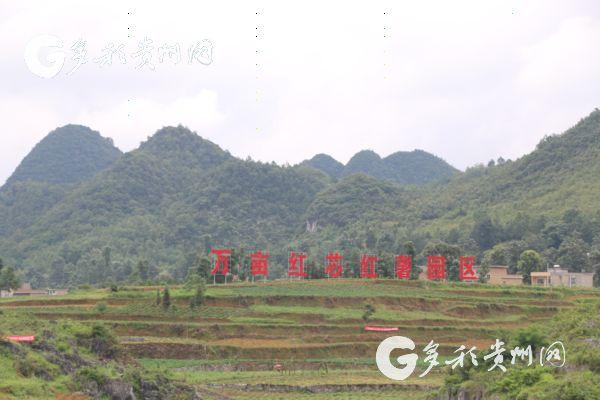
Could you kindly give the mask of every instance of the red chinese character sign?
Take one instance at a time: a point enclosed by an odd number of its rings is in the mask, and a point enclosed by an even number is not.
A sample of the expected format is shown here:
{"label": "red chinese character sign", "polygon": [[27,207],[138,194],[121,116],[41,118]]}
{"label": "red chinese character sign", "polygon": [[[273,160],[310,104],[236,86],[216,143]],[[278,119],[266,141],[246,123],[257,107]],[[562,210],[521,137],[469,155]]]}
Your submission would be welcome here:
{"label": "red chinese character sign", "polygon": [[227,249],[211,249],[211,254],[215,256],[214,259],[213,269],[212,269],[211,273],[213,276],[219,274],[223,275],[227,275],[229,271],[230,260],[231,254],[231,250]]}
{"label": "red chinese character sign", "polygon": [[296,252],[290,252],[288,260],[288,277],[307,277],[308,275],[305,270],[305,261],[307,257],[306,253]]}
{"label": "red chinese character sign", "polygon": [[376,267],[377,262],[379,257],[372,255],[364,254],[361,256],[360,269],[360,278],[368,278],[370,279],[377,278]]}
{"label": "red chinese character sign", "polygon": [[404,255],[399,255],[395,257],[395,271],[397,279],[403,279],[407,280],[410,279],[411,267],[412,261],[410,256]]}
{"label": "red chinese character sign", "polygon": [[336,252],[337,253],[329,253],[325,258],[326,262],[325,269],[325,273],[331,278],[337,278],[341,276],[343,272],[343,267],[342,262],[343,258],[340,254]]}
{"label": "red chinese character sign", "polygon": [[266,278],[268,275],[268,267],[269,253],[262,253],[262,250],[257,252],[250,255],[251,273],[253,277],[259,276],[261,275]]}
{"label": "red chinese character sign", "polygon": [[459,257],[459,277],[461,281],[473,281],[478,279],[478,278],[473,268],[475,264],[475,257],[470,256],[466,257]]}
{"label": "red chinese character sign", "polygon": [[428,256],[427,261],[427,276],[429,280],[444,280],[446,276],[446,259],[442,256]]}

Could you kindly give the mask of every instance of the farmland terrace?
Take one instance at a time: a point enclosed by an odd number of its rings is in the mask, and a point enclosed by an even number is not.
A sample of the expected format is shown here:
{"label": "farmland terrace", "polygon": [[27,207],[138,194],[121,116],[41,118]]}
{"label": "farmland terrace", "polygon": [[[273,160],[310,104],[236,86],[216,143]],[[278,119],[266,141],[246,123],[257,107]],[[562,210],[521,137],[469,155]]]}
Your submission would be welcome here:
{"label": "farmland terrace", "polygon": [[[315,280],[311,281],[277,281],[253,284],[247,283],[208,286],[205,304],[195,310],[188,307],[193,291],[180,287],[170,287],[171,306],[167,309],[156,304],[156,287],[127,287],[115,292],[105,289],[78,290],[62,297],[37,297],[0,300],[0,309],[31,314],[40,319],[51,321],[73,320],[87,325],[101,321],[111,329],[127,352],[148,370],[157,371],[196,387],[204,399],[302,399],[307,398],[330,399],[349,398],[372,399],[418,399],[443,384],[443,367],[434,368],[425,378],[417,378],[420,372],[403,382],[390,381],[380,373],[375,364],[375,350],[384,338],[397,334],[414,339],[421,360],[423,347],[432,340],[439,343],[440,360],[444,360],[462,344],[484,350],[498,338],[505,338],[513,331],[550,319],[559,311],[574,307],[580,302],[600,299],[600,294],[595,290],[495,286],[385,280]],[[364,325],[398,327],[398,332],[367,332]],[[364,315],[367,304],[375,309],[371,316]],[[281,365],[281,371],[274,371],[275,364]]]}

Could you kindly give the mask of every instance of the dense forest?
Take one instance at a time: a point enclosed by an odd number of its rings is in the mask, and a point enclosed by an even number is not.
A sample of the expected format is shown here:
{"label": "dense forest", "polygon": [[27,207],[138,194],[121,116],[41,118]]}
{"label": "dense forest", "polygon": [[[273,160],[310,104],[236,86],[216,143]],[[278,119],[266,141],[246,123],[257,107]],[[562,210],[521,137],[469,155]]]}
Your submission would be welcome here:
{"label": "dense forest", "polygon": [[394,254],[414,252],[419,265],[428,254],[444,254],[449,259],[450,277],[454,278],[457,257],[462,254],[476,255],[482,265],[501,264],[526,272],[557,264],[575,271],[592,271],[600,269],[600,110],[596,110],[563,134],[546,136],[531,153],[515,161],[499,159],[460,172],[438,158],[423,151],[397,152],[383,159],[371,151],[361,151],[345,166],[324,153],[293,167],[239,159],[182,126],[161,128],[137,149],[123,154],[112,145],[112,141],[85,127],[70,125],[54,130],[34,148],[0,190],[0,257],[20,279],[38,285],[70,286],[85,283],[183,281],[191,272],[206,276],[209,265],[207,254],[212,246],[233,248],[233,273],[246,278],[249,252],[258,249],[270,251],[272,279],[284,275],[290,249],[308,251],[310,275],[321,278],[324,255],[333,250],[343,252],[348,277],[357,271],[360,253],[369,252],[379,254],[379,275],[391,277]]}

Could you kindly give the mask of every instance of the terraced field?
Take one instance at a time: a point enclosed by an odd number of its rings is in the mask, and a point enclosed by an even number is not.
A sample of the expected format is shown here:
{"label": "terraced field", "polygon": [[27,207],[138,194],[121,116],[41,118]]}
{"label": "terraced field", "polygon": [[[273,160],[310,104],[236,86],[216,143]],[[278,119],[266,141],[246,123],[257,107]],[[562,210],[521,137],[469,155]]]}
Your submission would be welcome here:
{"label": "terraced field", "polygon": [[[0,309],[28,311],[45,320],[76,320],[88,323],[103,321],[110,327],[130,354],[143,366],[194,385],[205,398],[224,399],[309,399],[389,399],[395,398],[419,399],[442,384],[443,368],[436,368],[424,378],[413,377],[403,382],[390,381],[377,370],[374,358],[378,344],[392,333],[365,332],[364,310],[367,303],[376,309],[367,324],[400,328],[397,334],[414,339],[419,355],[430,340],[440,343],[441,360],[463,344],[485,349],[497,338],[507,337],[513,331],[535,322],[548,320],[560,310],[567,309],[588,298],[600,299],[598,290],[585,290],[495,287],[486,285],[442,284],[419,282],[340,280],[282,281],[255,284],[232,284],[209,287],[206,304],[195,311],[189,308],[190,291],[180,288],[171,288],[172,306],[168,310],[156,305],[156,288],[128,288],[115,292],[104,290],[78,291],[64,297],[1,299]],[[283,365],[283,371],[274,371],[274,364]]]}

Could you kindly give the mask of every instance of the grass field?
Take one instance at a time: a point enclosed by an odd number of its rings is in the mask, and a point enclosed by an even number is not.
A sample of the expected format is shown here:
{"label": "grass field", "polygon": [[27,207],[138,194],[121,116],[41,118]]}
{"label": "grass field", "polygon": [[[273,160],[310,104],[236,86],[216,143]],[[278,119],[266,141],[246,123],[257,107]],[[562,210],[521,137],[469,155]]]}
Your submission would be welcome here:
{"label": "grass field", "polygon": [[[191,292],[181,288],[171,288],[172,306],[167,310],[155,304],[157,288],[124,288],[116,292],[99,289],[81,290],[62,297],[0,299],[0,310],[31,315],[47,321],[75,320],[87,325],[101,320],[116,334],[123,347],[146,369],[195,386],[205,398],[221,400],[232,399],[420,399],[443,384],[444,371],[440,366],[423,378],[417,378],[420,372],[403,382],[390,381],[380,373],[375,364],[375,350],[384,338],[397,334],[411,338],[416,342],[418,355],[423,358],[422,348],[431,340],[438,343],[442,361],[462,344],[485,349],[497,338],[504,338],[533,323],[547,321],[557,313],[587,302],[600,301],[600,293],[596,290],[557,289],[393,281],[321,280],[317,281],[281,281],[256,284],[230,284],[208,288],[206,304],[195,311],[188,307]],[[367,324],[399,327],[398,333],[365,332],[364,310],[367,303],[376,309]],[[20,381],[10,380],[11,385],[33,385],[38,384],[24,378]],[[10,393],[7,383],[0,379],[0,393]],[[285,372],[273,371],[274,364],[283,364]],[[28,334],[27,328],[11,334]]]}

